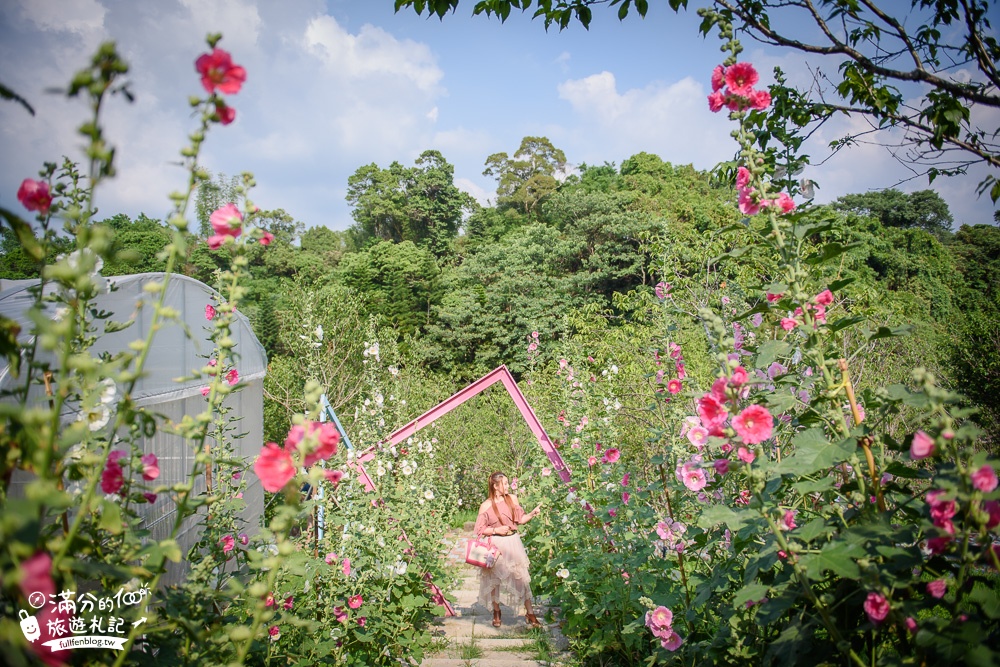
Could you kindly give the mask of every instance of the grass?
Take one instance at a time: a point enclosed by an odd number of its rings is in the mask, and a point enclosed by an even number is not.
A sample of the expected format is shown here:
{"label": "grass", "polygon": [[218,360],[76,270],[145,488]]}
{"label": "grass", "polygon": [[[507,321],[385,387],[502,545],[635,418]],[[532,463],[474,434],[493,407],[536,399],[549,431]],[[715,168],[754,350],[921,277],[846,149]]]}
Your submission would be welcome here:
{"label": "grass", "polygon": [[477,512],[473,510],[468,510],[457,512],[452,516],[450,523],[450,528],[455,529],[462,529],[467,522],[475,522],[477,516]]}

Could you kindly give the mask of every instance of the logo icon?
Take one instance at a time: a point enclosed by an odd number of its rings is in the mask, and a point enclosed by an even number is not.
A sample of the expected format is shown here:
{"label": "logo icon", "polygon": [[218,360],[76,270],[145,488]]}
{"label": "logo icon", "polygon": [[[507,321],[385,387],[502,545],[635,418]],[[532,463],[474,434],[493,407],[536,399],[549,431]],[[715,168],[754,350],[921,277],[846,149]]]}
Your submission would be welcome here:
{"label": "logo icon", "polygon": [[36,591],[30,594],[28,598],[28,602],[33,608],[38,609],[44,606],[46,602],[46,596],[41,592]]}
{"label": "logo icon", "polygon": [[30,616],[26,610],[20,610],[19,612],[21,629],[26,639],[32,643],[38,639],[40,635],[40,631],[37,620],[34,616]]}

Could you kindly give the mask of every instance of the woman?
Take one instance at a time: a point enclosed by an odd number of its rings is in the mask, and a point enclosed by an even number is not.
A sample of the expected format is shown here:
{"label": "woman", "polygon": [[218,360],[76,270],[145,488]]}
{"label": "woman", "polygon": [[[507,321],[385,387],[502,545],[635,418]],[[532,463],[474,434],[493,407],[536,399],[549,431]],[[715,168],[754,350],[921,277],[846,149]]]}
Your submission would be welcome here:
{"label": "woman", "polygon": [[526,514],[519,504],[517,497],[508,492],[508,478],[502,472],[494,472],[489,479],[487,500],[481,504],[475,527],[475,535],[491,537],[502,553],[493,568],[480,568],[480,583],[479,602],[493,611],[493,627],[501,627],[500,601],[514,608],[523,603],[527,625],[540,629],[541,624],[533,612],[528,559],[521,540],[517,533],[517,526],[525,524],[540,513],[540,506]]}

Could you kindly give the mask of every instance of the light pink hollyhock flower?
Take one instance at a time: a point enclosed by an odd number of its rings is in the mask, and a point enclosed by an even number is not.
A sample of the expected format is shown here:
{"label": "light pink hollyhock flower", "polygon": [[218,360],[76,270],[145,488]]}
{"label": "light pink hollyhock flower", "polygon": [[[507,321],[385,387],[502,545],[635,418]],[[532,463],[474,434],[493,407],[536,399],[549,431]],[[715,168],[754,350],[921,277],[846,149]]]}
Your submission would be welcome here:
{"label": "light pink hollyhock flower", "polygon": [[329,565],[331,565],[339,560],[337,554],[333,552],[328,552],[325,557],[325,562]]}
{"label": "light pink hollyhock flower", "polygon": [[276,625],[274,625],[269,628],[269,635],[272,642],[278,641],[281,635],[279,627]]}
{"label": "light pink hollyhock flower", "polygon": [[738,448],[737,455],[740,460],[747,464],[752,463],[755,458],[755,454],[756,453],[742,446]]}
{"label": "light pink hollyhock flower", "polygon": [[764,110],[768,108],[772,101],[771,94],[767,91],[761,90],[759,91],[753,91],[749,97],[751,105],[754,109],[760,110]]}
{"label": "light pink hollyhock flower", "polygon": [[226,377],[227,382],[231,386],[235,386],[239,381],[239,375],[238,370],[234,368],[227,372]]}
{"label": "light pink hollyhock flower", "polygon": [[225,94],[237,94],[246,79],[246,72],[243,67],[233,64],[231,56],[227,51],[215,47],[211,54],[202,54],[195,62],[196,71],[201,75],[201,82],[206,92],[211,93],[218,91]]}
{"label": "light pink hollyhock flower", "polygon": [[536,340],[539,338],[539,334],[538,331],[532,331],[531,333],[531,337]]}
{"label": "light pink hollyhock flower", "polygon": [[348,619],[347,614],[343,607],[338,606],[334,608],[335,620],[341,623],[346,623]]}
{"label": "light pink hollyhock flower", "polygon": [[715,91],[707,96],[710,111],[714,113],[719,112],[725,104],[725,97],[721,91]]}
{"label": "light pink hollyhock flower", "polygon": [[738,192],[738,209],[745,215],[750,216],[755,215],[760,212],[761,204],[753,199],[754,190],[748,189],[740,189]]}
{"label": "light pink hollyhock flower", "polygon": [[260,244],[264,246],[268,246],[274,242],[275,236],[270,232],[264,232],[262,236],[259,241]]}
{"label": "light pink hollyhock flower", "polygon": [[[671,290],[671,285],[664,282],[660,280],[654,288],[654,292],[659,299],[664,299],[668,297]],[[592,356],[587,358],[592,362],[593,362]]]}
{"label": "light pink hollyhock flower", "polygon": [[43,214],[47,213],[52,204],[52,197],[50,191],[49,186],[46,182],[29,179],[24,179],[21,184],[17,192],[17,198],[28,211],[36,211]]}
{"label": "light pink hollyhock flower", "polygon": [[630,498],[630,494],[627,492],[623,492],[622,495],[622,501],[624,505],[628,505]]}
{"label": "light pink hollyhock flower", "polygon": [[261,480],[264,489],[273,493],[281,490],[296,474],[296,469],[291,454],[285,449],[280,448],[276,443],[270,442],[264,445],[254,464],[254,471]]}
{"label": "light pink hollyhock flower", "polygon": [[713,430],[722,426],[726,421],[728,414],[719,400],[711,394],[707,394],[698,399],[697,410],[703,426],[711,432]]}
{"label": "light pink hollyhock flower", "polygon": [[998,484],[998,478],[992,466],[988,464],[982,466],[971,475],[971,480],[974,488],[985,493],[991,492],[997,488]]}
{"label": "light pink hollyhock flower", "polygon": [[877,624],[883,621],[887,617],[890,610],[890,605],[887,599],[879,593],[870,591],[863,605],[865,611],[872,622]]}
{"label": "light pink hollyhock flower", "polygon": [[912,460],[919,460],[932,455],[935,450],[935,444],[932,438],[923,431],[919,430],[914,435],[910,449],[910,455]]}
{"label": "light pink hollyhock flower", "polygon": [[528,351],[533,351],[537,350],[538,345],[534,342],[531,342],[528,347]]}
{"label": "light pink hollyhock flower", "polygon": [[818,305],[815,307],[814,318],[816,324],[825,324],[827,320],[825,306],[821,305]]}
{"label": "light pink hollyhock flower", "polygon": [[757,444],[765,441],[771,437],[773,430],[773,417],[765,407],[760,405],[750,405],[732,420],[732,425],[745,444]]}
{"label": "light pink hollyhock flower", "polygon": [[694,426],[687,432],[687,437],[692,444],[699,448],[704,446],[707,441],[709,435],[707,430],[700,426]]}
{"label": "light pink hollyhock flower", "polygon": [[662,522],[658,522],[655,530],[660,539],[666,541],[670,540],[672,538],[673,534],[668,523]]}
{"label": "light pink hollyhock flower", "polygon": [[591,468],[597,464],[597,459],[595,456],[592,456],[588,457],[588,464]]}
{"label": "light pink hollyhock flower", "polygon": [[355,595],[350,597],[348,601],[348,606],[352,609],[357,609],[361,607],[363,603],[363,599],[361,595]]}
{"label": "light pink hollyhock flower", "polygon": [[142,475],[144,480],[148,481],[152,481],[158,478],[160,474],[160,470],[158,466],[158,460],[155,454],[150,453],[141,457],[141,462],[143,466],[143,470]]}
{"label": "light pink hollyhock flower", "polygon": [[205,305],[205,318],[208,320],[213,320],[217,314],[216,310],[212,304]]}
{"label": "light pink hollyhock flower", "polygon": [[717,459],[713,462],[713,466],[716,472],[720,475],[724,475],[728,473],[730,464],[729,459]]}
{"label": "light pink hollyhock flower", "polygon": [[739,166],[737,171],[736,186],[740,190],[748,188],[752,177],[750,170],[743,166]]}
{"label": "light pink hollyhock flower", "polygon": [[796,205],[790,196],[786,193],[783,192],[778,195],[778,197],[770,201],[770,205],[781,209],[782,213],[787,214],[794,210]]}
{"label": "light pink hollyhock flower", "polygon": [[752,87],[759,81],[759,75],[753,66],[749,63],[741,62],[726,68],[725,75],[725,82],[728,87],[730,93],[744,97],[748,97],[752,92]]}
{"label": "light pink hollyhock flower", "polygon": [[692,466],[685,464],[682,468],[682,481],[687,488],[692,491],[698,491],[704,488],[707,484],[707,478],[705,472],[701,468]]}
{"label": "light pink hollyhock flower", "polygon": [[115,494],[119,492],[124,484],[124,475],[121,465],[117,462],[117,458],[113,459],[110,457],[102,473],[101,484],[102,491],[106,494]]}
{"label": "light pink hollyhock flower", "polygon": [[228,203],[211,213],[209,220],[216,235],[229,236],[236,238],[241,234],[242,230],[243,215],[234,203]]}
{"label": "light pink hollyhock flower", "polygon": [[816,304],[820,305],[827,306],[832,304],[834,299],[832,292],[828,288],[818,294],[813,300]]}
{"label": "light pink hollyhock flower", "polygon": [[617,462],[620,458],[620,451],[616,448],[609,448],[605,453],[603,458],[605,462],[609,463],[613,463]]}
{"label": "light pink hollyhock flower", "polygon": [[210,387],[206,386],[201,388],[201,393],[203,397],[208,397],[211,391]]}
{"label": "light pink hollyhock flower", "polygon": [[947,582],[943,579],[937,579],[927,583],[926,588],[928,593],[934,598],[939,599],[945,595],[947,588]]}
{"label": "light pink hollyhock flower", "polygon": [[541,476],[546,477],[550,476],[551,474],[551,469],[547,467],[543,467],[541,470]]}
{"label": "light pink hollyhock flower", "polygon": [[648,628],[659,627],[668,627],[672,625],[673,615],[670,609],[661,605],[655,609],[647,612],[645,624]]}
{"label": "light pink hollyhock flower", "polygon": [[665,649],[672,652],[678,649],[682,645],[683,641],[681,637],[675,631],[671,631],[669,637],[665,638],[661,638],[661,646]]}
{"label": "light pink hollyhock flower", "polygon": [[310,433],[315,433],[318,441],[318,447],[312,452],[305,457],[304,465],[307,467],[320,460],[324,460],[328,459],[336,454],[340,436],[335,424],[331,422],[319,423],[321,422],[310,422],[308,429]]}
{"label": "light pink hollyhock flower", "polygon": [[667,385],[668,392],[671,394],[678,394],[682,389],[682,384],[681,380],[675,378],[670,380]]}
{"label": "light pink hollyhock flower", "polygon": [[235,548],[235,538],[231,535],[226,535],[220,540],[220,544],[223,548],[223,553],[228,553]]}
{"label": "light pink hollyhock flower", "polygon": [[351,570],[351,564],[349,558],[345,558],[342,565],[342,571],[345,576],[350,576]]}
{"label": "light pink hollyhock flower", "polygon": [[725,77],[726,67],[719,65],[714,68],[711,77],[711,83],[713,92],[718,91],[725,85]]}
{"label": "light pink hollyhock flower", "polygon": [[795,519],[796,511],[793,510],[789,510],[784,513],[782,520],[782,523],[785,530],[794,530],[797,526],[794,520]]}
{"label": "light pink hollyhock flower", "polygon": [[339,484],[345,474],[342,471],[337,469],[323,471],[325,479],[335,487]]}
{"label": "light pink hollyhock flower", "polygon": [[781,328],[786,331],[790,331],[798,326],[798,322],[794,319],[785,317],[787,318],[781,318],[780,323]]}
{"label": "light pink hollyhock flower", "polygon": [[215,112],[219,123],[224,126],[231,124],[235,120],[236,114],[236,110],[233,108],[220,101],[216,103],[216,110]]}

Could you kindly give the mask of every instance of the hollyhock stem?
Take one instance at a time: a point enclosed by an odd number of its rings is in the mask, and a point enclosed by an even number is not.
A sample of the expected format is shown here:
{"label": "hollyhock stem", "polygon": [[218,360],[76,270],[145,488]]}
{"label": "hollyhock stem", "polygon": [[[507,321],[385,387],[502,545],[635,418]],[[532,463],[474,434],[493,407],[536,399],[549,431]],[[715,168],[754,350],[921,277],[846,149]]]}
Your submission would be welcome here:
{"label": "hollyhock stem", "polygon": [[[682,552],[677,552],[679,569],[684,590],[687,607],[691,609],[691,599],[684,562],[684,556]],[[664,497],[669,517],[672,523],[675,521],[670,500],[669,489],[666,478],[666,474],[662,463],[658,466],[664,493]],[[693,632],[690,621],[687,621],[689,633]]]}
{"label": "hollyhock stem", "polygon": [[[871,440],[868,436],[860,437],[858,441],[864,452],[868,466],[879,511],[886,512],[886,504],[880,486],[880,479],[870,446]],[[838,367],[842,375],[843,385],[846,391],[855,425],[861,424],[863,418],[860,412],[849,373],[847,360],[842,358],[838,360]]]}

